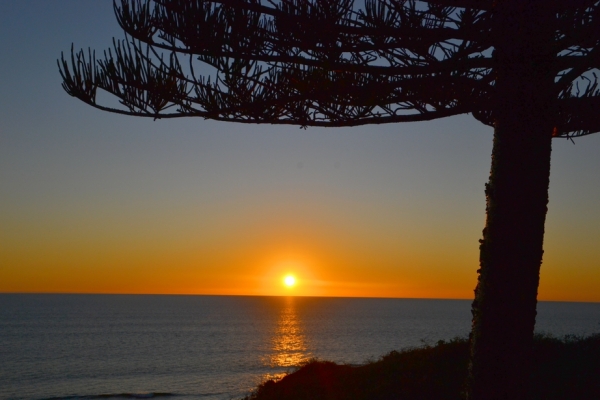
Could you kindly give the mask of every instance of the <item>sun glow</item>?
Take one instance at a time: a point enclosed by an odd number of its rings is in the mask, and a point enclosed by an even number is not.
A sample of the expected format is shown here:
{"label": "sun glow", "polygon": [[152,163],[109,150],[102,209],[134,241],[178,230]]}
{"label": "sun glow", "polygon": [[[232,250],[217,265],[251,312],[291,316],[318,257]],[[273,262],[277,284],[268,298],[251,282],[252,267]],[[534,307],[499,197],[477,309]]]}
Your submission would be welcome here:
{"label": "sun glow", "polygon": [[283,278],[283,282],[286,287],[290,288],[296,285],[296,278],[292,275],[288,275]]}

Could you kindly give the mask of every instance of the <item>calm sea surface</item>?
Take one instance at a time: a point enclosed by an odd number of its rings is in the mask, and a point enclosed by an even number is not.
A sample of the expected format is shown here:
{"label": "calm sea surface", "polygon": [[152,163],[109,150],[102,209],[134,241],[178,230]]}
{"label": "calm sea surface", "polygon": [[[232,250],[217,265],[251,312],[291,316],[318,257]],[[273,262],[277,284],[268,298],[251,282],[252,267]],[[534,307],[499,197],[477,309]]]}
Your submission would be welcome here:
{"label": "calm sea surface", "polygon": [[[467,335],[470,327],[470,301],[453,300],[314,298],[197,296],[53,295],[0,294],[0,398],[7,399],[175,397],[179,399],[197,399],[218,400],[241,398],[265,379],[279,376],[307,359],[316,358],[354,364],[377,358],[389,351]],[[539,304],[537,329],[558,336],[569,334],[585,335],[600,332],[600,303],[574,303],[544,302]]]}

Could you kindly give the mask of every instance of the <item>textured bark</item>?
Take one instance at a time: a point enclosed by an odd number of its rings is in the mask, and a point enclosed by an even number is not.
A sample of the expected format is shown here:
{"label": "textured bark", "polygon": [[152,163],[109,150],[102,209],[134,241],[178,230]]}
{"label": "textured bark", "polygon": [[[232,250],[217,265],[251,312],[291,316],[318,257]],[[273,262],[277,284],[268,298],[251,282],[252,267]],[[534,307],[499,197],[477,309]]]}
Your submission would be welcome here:
{"label": "textured bark", "polygon": [[469,400],[512,399],[527,399],[533,334],[536,314],[537,292],[543,249],[544,226],[547,209],[552,131],[552,98],[550,91],[553,79],[549,72],[549,61],[552,57],[550,46],[553,14],[538,1],[498,1],[495,30],[496,88],[495,126],[490,179],[486,186],[487,216],[480,247],[480,270],[472,310],[471,355],[467,393]]}

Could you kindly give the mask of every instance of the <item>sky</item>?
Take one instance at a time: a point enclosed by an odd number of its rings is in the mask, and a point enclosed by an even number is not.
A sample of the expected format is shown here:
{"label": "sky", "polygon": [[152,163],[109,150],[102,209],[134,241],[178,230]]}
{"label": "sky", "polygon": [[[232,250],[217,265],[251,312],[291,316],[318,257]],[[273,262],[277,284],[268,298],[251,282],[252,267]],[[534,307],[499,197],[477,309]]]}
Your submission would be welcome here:
{"label": "sky", "polygon": [[[62,52],[89,47],[100,52],[110,47],[113,37],[122,38],[109,0],[0,1],[0,292],[202,294],[441,298],[472,299],[477,277],[479,241],[485,220],[484,182],[488,181],[493,130],[466,115],[429,122],[328,129],[236,124],[192,118],[156,121],[107,113],[91,108],[63,92],[56,62]],[[600,302],[600,156],[600,135],[592,135],[575,141],[553,140],[550,192],[539,300]],[[288,289],[282,279],[292,273],[298,284]]]}

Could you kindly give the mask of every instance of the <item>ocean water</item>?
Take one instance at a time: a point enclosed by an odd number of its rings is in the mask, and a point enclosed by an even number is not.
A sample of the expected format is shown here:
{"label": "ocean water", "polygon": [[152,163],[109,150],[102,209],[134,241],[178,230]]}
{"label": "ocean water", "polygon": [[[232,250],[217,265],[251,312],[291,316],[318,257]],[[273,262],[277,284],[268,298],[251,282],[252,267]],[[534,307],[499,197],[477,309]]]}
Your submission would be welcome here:
{"label": "ocean water", "polygon": [[[344,363],[356,364],[375,359],[391,350],[417,346],[468,334],[470,326],[470,300],[383,299],[205,296],[65,295],[0,294],[0,399],[129,398],[147,397],[218,400],[241,398],[266,379],[278,377],[312,357]],[[538,307],[537,330],[559,336],[567,334],[585,335],[600,332],[600,303],[541,302]]]}

